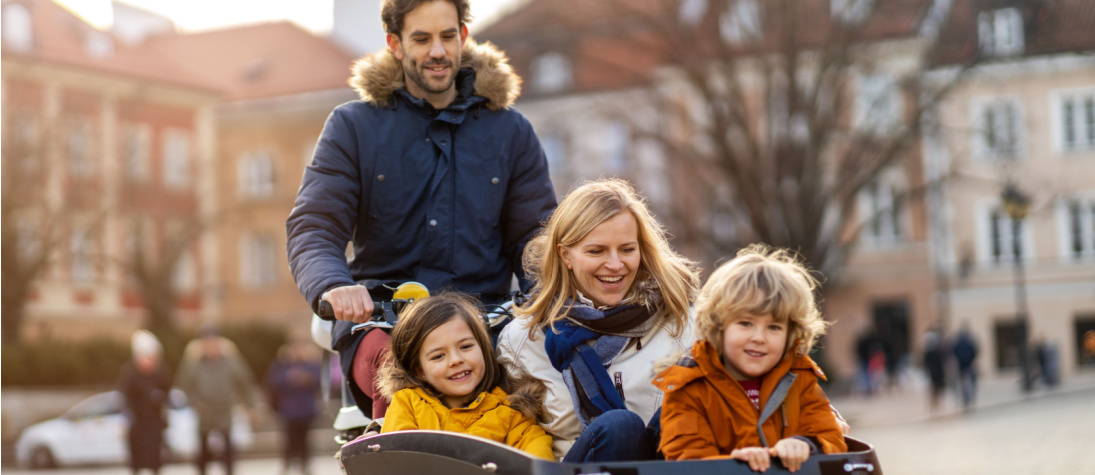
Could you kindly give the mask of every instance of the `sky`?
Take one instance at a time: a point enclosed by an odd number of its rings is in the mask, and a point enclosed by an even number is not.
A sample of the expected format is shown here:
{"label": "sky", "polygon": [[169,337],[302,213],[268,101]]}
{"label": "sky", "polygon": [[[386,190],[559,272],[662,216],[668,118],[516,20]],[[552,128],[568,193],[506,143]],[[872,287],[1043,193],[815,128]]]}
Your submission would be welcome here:
{"label": "sky", "polygon": [[[332,25],[331,10],[332,0],[132,0],[123,0],[124,3],[163,15],[171,19],[179,30],[192,32],[241,24],[289,19],[310,31],[321,34],[328,32]],[[97,27],[108,28],[111,23],[111,0],[53,0],[64,5]],[[474,32],[477,25],[488,21],[518,0],[471,0],[473,20],[469,27]]]}

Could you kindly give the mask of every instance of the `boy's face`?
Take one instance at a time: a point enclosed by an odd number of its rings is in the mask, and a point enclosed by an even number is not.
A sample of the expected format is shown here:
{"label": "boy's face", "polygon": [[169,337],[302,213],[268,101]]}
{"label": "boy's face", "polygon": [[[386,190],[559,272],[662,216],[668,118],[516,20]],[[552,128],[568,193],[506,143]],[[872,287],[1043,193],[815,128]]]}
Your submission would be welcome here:
{"label": "boy's face", "polygon": [[787,324],[778,322],[770,315],[757,315],[746,314],[735,316],[728,321],[723,331],[723,346],[721,350],[726,368],[737,380],[753,379],[763,376],[776,366],[784,354],[788,336]]}

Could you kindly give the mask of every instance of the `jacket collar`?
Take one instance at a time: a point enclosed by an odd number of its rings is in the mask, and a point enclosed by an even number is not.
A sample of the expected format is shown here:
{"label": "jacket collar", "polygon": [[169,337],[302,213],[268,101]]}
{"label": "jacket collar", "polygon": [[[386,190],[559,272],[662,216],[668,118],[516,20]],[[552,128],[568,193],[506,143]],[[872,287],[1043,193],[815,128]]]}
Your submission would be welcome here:
{"label": "jacket collar", "polygon": [[[705,340],[701,339],[694,344],[688,355],[681,358],[677,363],[658,374],[654,381],[654,385],[667,392],[678,390],[696,379],[705,378],[711,381],[730,381],[734,379],[724,367],[718,352],[715,347]],[[768,375],[778,375],[779,377],[766,377],[762,382],[761,395],[769,395],[782,375],[792,370],[797,370],[813,372],[821,381],[826,379],[824,373],[809,356],[784,356]]]}
{"label": "jacket collar", "polygon": [[459,411],[482,412],[489,411],[501,405],[504,405],[507,399],[507,395],[501,388],[495,387],[490,391],[481,393],[470,403],[466,407],[458,408],[449,408],[436,397],[429,392],[420,387],[416,387],[411,390],[436,409],[434,410]]}
{"label": "jacket collar", "polygon": [[[458,74],[457,82],[458,94],[470,92],[467,97],[474,96],[482,97],[486,101],[485,106],[491,110],[498,110],[510,107],[516,100],[520,92],[521,80],[509,65],[507,56],[490,43],[477,43],[470,39],[465,42],[461,58],[462,70]],[[401,65],[386,48],[358,59],[351,68],[352,75],[348,83],[359,95],[362,100],[382,107],[391,106],[394,94],[405,87],[404,75]],[[464,68],[469,68],[475,73],[471,75],[473,83],[467,92],[463,89],[467,86],[460,81]]]}

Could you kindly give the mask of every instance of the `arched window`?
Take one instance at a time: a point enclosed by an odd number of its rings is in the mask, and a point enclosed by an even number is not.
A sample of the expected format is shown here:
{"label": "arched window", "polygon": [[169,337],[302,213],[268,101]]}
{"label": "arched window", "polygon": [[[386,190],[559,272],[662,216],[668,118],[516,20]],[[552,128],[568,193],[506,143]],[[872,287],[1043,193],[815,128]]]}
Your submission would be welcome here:
{"label": "arched window", "polygon": [[560,53],[550,52],[538,56],[531,65],[532,87],[534,91],[542,93],[556,92],[572,87],[573,75],[570,59]]}
{"label": "arched window", "polygon": [[26,6],[18,3],[11,3],[4,6],[2,12],[3,42],[6,47],[16,51],[29,51],[33,45],[33,30],[32,19],[29,11]]}
{"label": "arched window", "polygon": [[719,27],[722,38],[729,43],[742,43],[758,39],[762,36],[761,6],[757,0],[730,0],[728,8],[720,18]]}

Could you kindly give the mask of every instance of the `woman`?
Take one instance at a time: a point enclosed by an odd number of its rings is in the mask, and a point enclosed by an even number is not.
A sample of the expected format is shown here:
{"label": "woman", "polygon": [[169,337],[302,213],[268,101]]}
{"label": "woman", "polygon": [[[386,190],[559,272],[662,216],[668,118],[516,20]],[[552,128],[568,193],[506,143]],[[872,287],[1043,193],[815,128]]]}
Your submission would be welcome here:
{"label": "woman", "polygon": [[138,330],[132,335],[131,343],[133,356],[132,361],[122,368],[118,389],[124,398],[125,410],[129,424],[127,436],[130,470],[134,475],[142,469],[148,469],[154,474],[158,473],[163,463],[161,457],[164,441],[164,431],[167,425],[167,421],[165,412],[170,390],[170,379],[162,365],[162,346],[153,334],[145,330]]}
{"label": "woman", "polygon": [[517,311],[523,316],[503,329],[498,343],[499,359],[544,381],[549,390],[544,403],[553,419],[543,427],[555,437],[555,455],[568,462],[650,459],[655,455],[657,416],[662,392],[651,384],[653,363],[659,359],[685,351],[693,341],[687,313],[698,282],[693,264],[670,249],[665,234],[631,186],[621,180],[600,180],[578,187],[563,200],[540,235],[527,245],[524,264],[536,281],[531,300]]}

